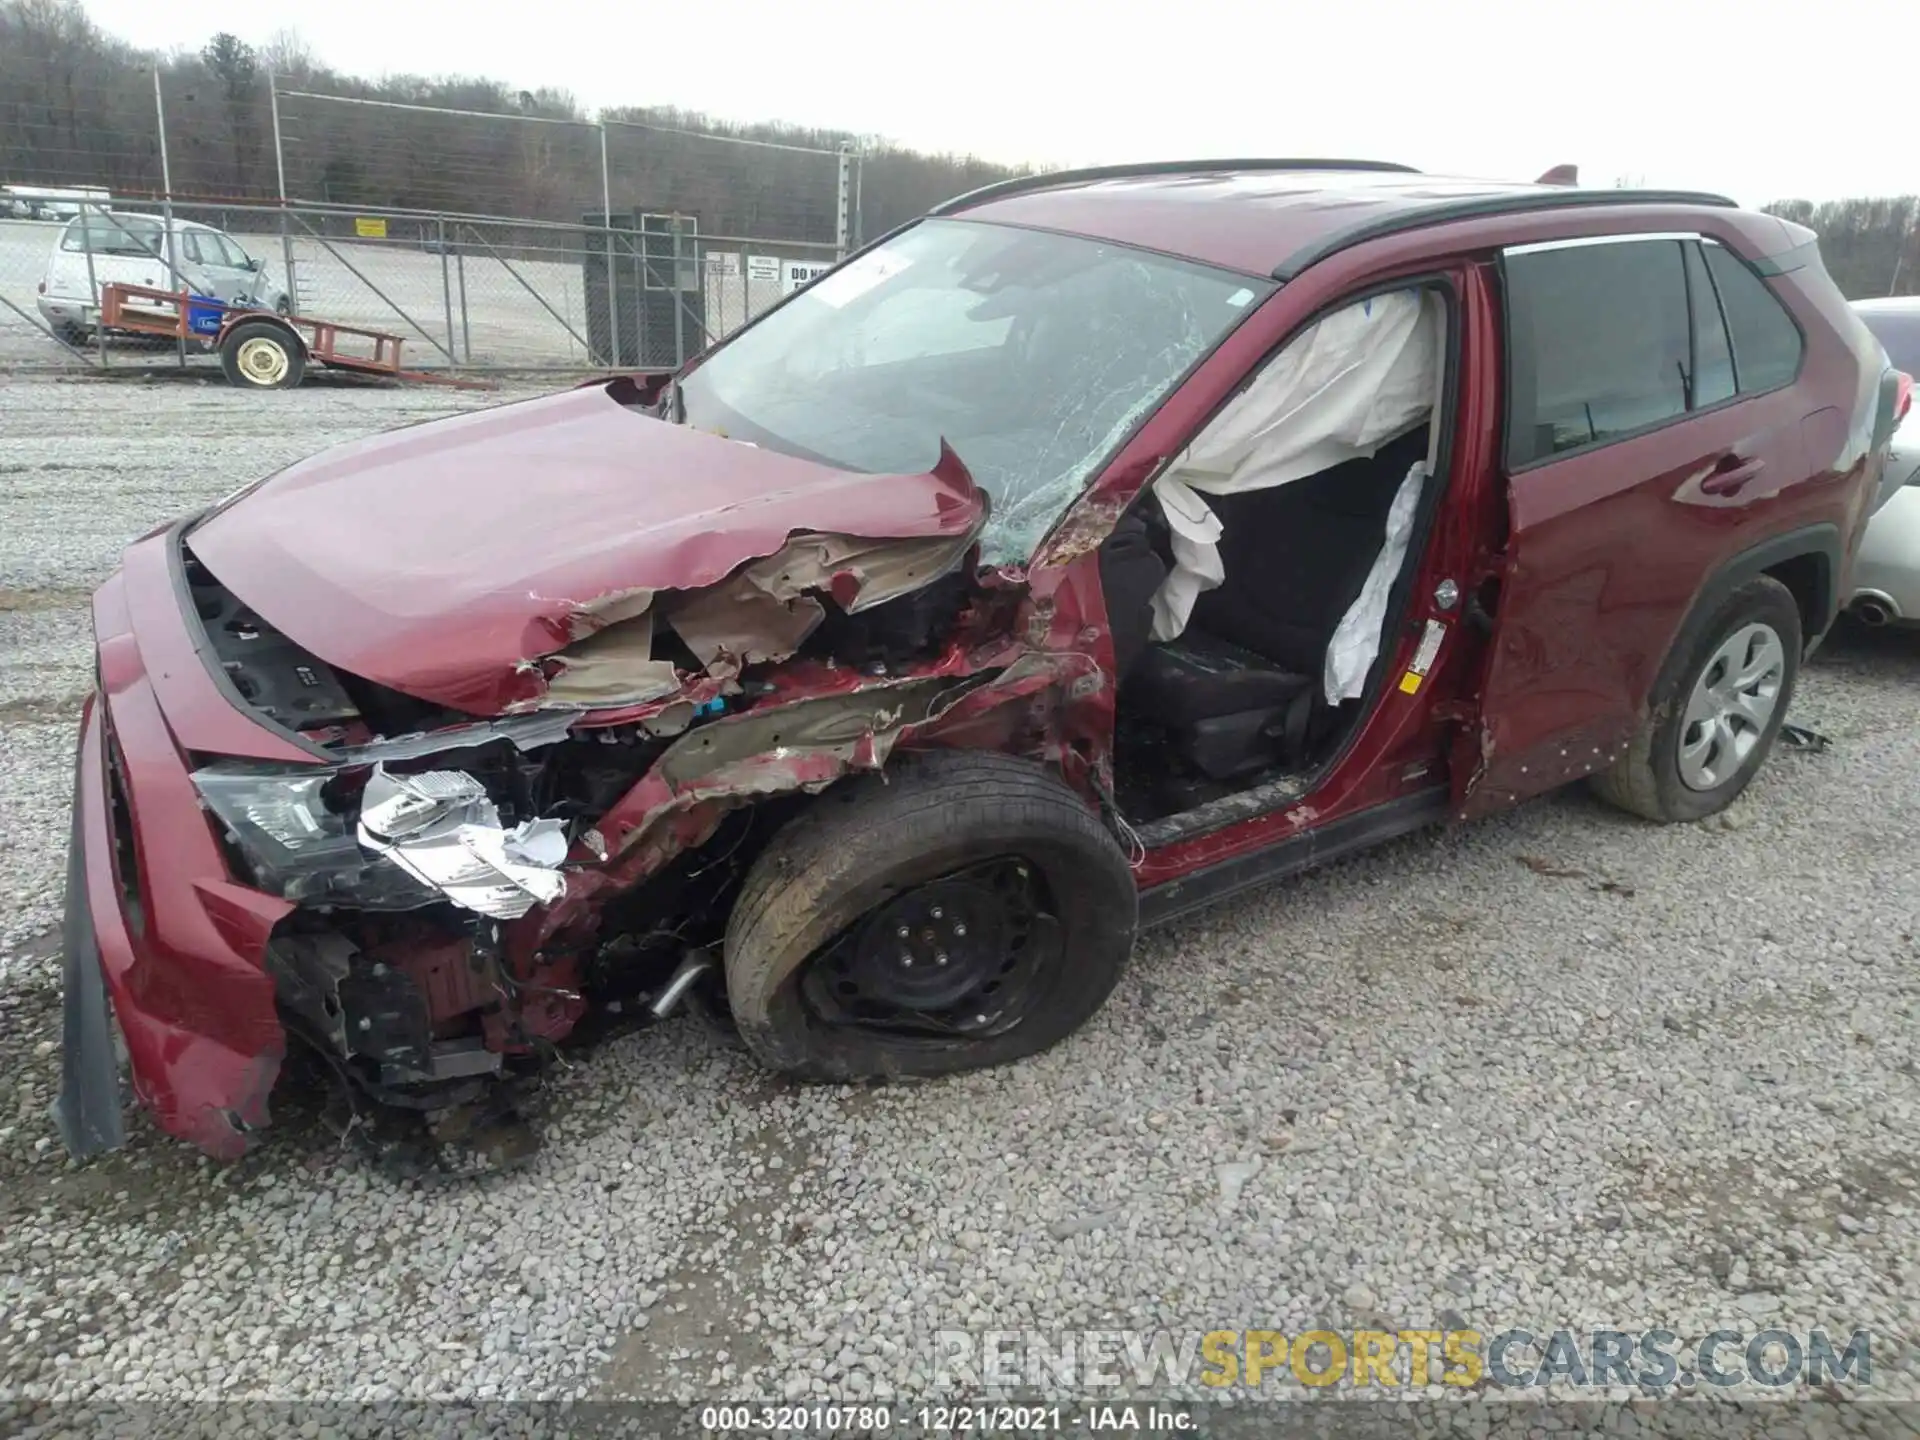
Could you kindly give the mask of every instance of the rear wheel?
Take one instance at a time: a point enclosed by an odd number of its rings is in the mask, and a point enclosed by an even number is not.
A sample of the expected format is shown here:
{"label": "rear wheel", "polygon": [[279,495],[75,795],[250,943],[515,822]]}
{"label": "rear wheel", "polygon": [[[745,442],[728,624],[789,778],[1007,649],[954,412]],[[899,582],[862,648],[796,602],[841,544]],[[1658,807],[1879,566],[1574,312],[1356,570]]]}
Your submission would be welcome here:
{"label": "rear wheel", "polygon": [[248,321],[234,326],[220,342],[221,368],[230,384],[251,388],[290,388],[299,384],[304,374],[305,348],[295,335],[285,327],[268,322]]}
{"label": "rear wheel", "polygon": [[1799,608],[1791,592],[1777,580],[1763,576],[1747,583],[1723,600],[1704,625],[1671,656],[1650,700],[1649,714],[1624,755],[1592,781],[1598,795],[1620,808],[1659,822],[1694,821],[1724,809],[1746,788],[1769,754],[1790,706],[1803,646]]}
{"label": "rear wheel", "polygon": [[1063,782],[1033,764],[987,752],[909,757],[886,776],[865,777],[838,787],[779,834],[755,863],[732,913],[726,944],[727,994],[742,1040],[762,1062],[802,1078],[839,1081],[952,1073],[1033,1055],[1075,1030],[1105,1002],[1131,953],[1138,897],[1125,857],[1101,822]]}

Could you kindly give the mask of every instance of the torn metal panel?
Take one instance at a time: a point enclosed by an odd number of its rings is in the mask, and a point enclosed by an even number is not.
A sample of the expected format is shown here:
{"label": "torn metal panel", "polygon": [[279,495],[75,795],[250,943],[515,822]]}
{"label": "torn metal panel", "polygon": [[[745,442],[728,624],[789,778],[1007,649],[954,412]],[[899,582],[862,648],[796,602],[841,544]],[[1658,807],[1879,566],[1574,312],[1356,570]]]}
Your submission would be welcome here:
{"label": "torn metal panel", "polygon": [[574,641],[582,640],[612,626],[637,619],[647,614],[653,602],[654,592],[647,588],[628,588],[612,590],[574,608],[567,617],[568,640]]}
{"label": "torn metal panel", "polygon": [[565,647],[540,667],[547,673],[545,692],[537,703],[543,708],[587,709],[644,703],[674,694],[681,687],[681,676],[671,662],[652,658],[653,616],[643,613],[589,633]]}
{"label": "torn metal panel", "polygon": [[711,776],[714,771],[740,762],[759,759],[776,761],[795,752],[825,751],[844,752],[849,759],[861,741],[922,722],[951,681],[937,678],[878,684],[843,695],[803,701],[764,711],[756,711],[704,726],[683,737],[667,750],[649,775],[676,791]]}
{"label": "torn metal panel", "polygon": [[[356,442],[292,466],[192,528],[190,549],[235,596],[302,649],[351,675],[469,714],[496,715],[541,704],[551,677],[537,662],[589,636],[607,635],[657,606],[659,593],[700,591],[807,533],[886,542],[949,540],[962,552],[985,524],[988,501],[949,449],[926,474],[881,475],[842,470],[653,419],[626,407],[602,384]],[[886,556],[861,566],[860,588],[874,604],[893,590]]]}
{"label": "torn metal panel", "polygon": [[532,703],[542,707],[608,708],[641,703],[675,693],[683,681],[670,662],[651,658],[656,613],[669,625],[712,677],[731,678],[749,666],[791,658],[825,618],[826,610],[814,593],[827,594],[850,615],[910,593],[955,570],[973,545],[972,534],[878,541],[845,534],[799,533],[775,553],[742,566],[715,585],[670,597],[649,610],[651,591],[624,591],[575,610],[571,618],[575,639],[539,665],[527,664],[547,677],[545,693]]}
{"label": "torn metal panel", "polygon": [[667,622],[705,666],[725,665],[736,671],[749,664],[784,659],[793,654],[824,618],[825,609],[809,592],[827,593],[846,612],[852,615],[912,592],[955,570],[974,543],[971,535],[877,542],[846,535],[802,533],[773,555],[744,566],[721,584],[674,601],[666,611]]}
{"label": "torn metal panel", "polygon": [[621,857],[664,817],[716,795],[738,800],[824,782],[856,766],[878,767],[904,728],[922,722],[954,681],[944,675],[875,683],[844,693],[801,700],[715,721],[682,735],[595,827],[607,855]]}
{"label": "torn metal panel", "polygon": [[808,595],[784,599],[757,585],[748,568],[717,587],[688,596],[674,607],[667,621],[709,672],[736,673],[750,664],[781,660],[793,654],[825,617],[825,607]]}
{"label": "torn metal panel", "polygon": [[462,907],[499,919],[516,919],[537,904],[550,904],[565,894],[566,880],[559,870],[567,849],[563,824],[555,819],[535,819],[506,830],[480,781],[460,771],[433,771],[398,777],[377,766],[365,785],[357,837],[361,845],[383,856]]}

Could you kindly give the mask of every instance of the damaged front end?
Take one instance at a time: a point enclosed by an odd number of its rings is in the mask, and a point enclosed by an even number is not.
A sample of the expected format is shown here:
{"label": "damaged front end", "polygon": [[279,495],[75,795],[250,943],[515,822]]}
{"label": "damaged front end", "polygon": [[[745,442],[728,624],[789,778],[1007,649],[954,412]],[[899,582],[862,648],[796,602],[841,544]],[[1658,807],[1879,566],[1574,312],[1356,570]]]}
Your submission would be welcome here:
{"label": "damaged front end", "polygon": [[[879,769],[898,745],[972,743],[989,713],[999,739],[1039,726],[1036,692],[1085,682],[1086,655],[1040,655],[1015,639],[1024,586],[976,565],[986,503],[948,451],[927,477],[865,477],[919,490],[924,523],[810,529],[779,522],[777,536],[702,537],[698,562],[611,567],[591,595],[527,585],[528,609],[495,630],[517,637],[511,649],[424,652],[404,674],[387,650],[361,674],[349,661],[374,654],[362,645],[308,646],[312,618],[294,607],[243,602],[227,582],[243,531],[220,530],[229,515],[140,543],[171,545],[187,623],[225,698],[281,740],[245,754],[199,745],[175,725],[169,750],[189,758],[182,788],[206,816],[231,890],[264,906],[259,958],[279,1027],[320,1056],[362,1114],[412,1114],[439,1143],[496,1131],[512,1089],[589,1015],[665,1015],[690,991],[712,986],[732,892],[789,805],[854,771]],[[145,947],[129,926],[125,957],[105,966],[142,1099],[191,1095],[191,1104],[153,1104],[161,1126],[218,1154],[238,1154],[262,1123],[285,1036],[248,1032],[263,1069],[239,1097],[217,1076],[184,1074],[195,1053],[143,1037],[191,1031],[222,997],[181,993],[170,956]],[[146,855],[162,842],[138,817],[168,780],[135,770],[128,816],[95,821],[103,842]],[[63,1130],[76,1154],[117,1144],[113,1126],[70,1124]],[[134,724],[133,706],[104,694],[115,725]],[[102,1109],[97,1082],[87,1103],[62,1101],[76,1115]],[[485,694],[491,714],[446,703]],[[88,881],[93,916],[102,914],[101,881]],[[124,889],[138,905],[152,874]],[[203,1115],[245,1117],[209,1129]]]}

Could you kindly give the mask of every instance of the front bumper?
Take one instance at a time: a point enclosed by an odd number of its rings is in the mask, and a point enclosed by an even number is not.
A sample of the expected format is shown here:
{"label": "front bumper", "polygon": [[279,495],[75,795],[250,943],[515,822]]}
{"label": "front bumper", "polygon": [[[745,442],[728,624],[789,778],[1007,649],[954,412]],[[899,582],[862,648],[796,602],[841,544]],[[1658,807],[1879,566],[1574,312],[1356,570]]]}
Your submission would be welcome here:
{"label": "front bumper", "polygon": [[[268,1119],[268,1097],[286,1047],[263,957],[272,928],[294,907],[235,881],[189,777],[188,742],[168,720],[183,715],[209,735],[247,721],[220,698],[194,652],[169,581],[166,534],[137,543],[94,601],[101,688],[83,709],[69,859],[65,942],[66,1000],[62,1090],[54,1108],[62,1139],[77,1158],[120,1144],[119,1079],[108,1004],[124,1042],[134,1094],[164,1130],[220,1158],[237,1157]],[[271,748],[274,737],[255,726],[259,748]]]}

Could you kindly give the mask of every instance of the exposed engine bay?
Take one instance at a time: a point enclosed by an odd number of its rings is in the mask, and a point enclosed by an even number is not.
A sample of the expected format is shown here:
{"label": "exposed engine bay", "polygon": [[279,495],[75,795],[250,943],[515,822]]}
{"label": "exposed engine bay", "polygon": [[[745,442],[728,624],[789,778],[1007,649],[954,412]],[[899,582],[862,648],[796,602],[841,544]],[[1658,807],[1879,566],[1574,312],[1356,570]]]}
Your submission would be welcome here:
{"label": "exposed engine bay", "polygon": [[881,543],[805,534],[699,592],[618,596],[540,664],[547,704],[494,718],[462,713],[330,666],[251,611],[183,544],[184,577],[212,659],[240,702],[314,753],[306,768],[212,759],[192,774],[237,876],[295,903],[266,952],[283,1020],[370,1109],[413,1112],[440,1138],[471,1137],[510,1120],[506,1080],[531,1070],[589,1014],[664,1017],[692,991],[725,1015],[717,964],[733,891],[788,804],[853,768],[878,768],[896,740],[952,711],[968,694],[1014,673],[977,664],[1005,646],[967,647],[1004,630],[1019,593],[975,580],[970,537]]}

